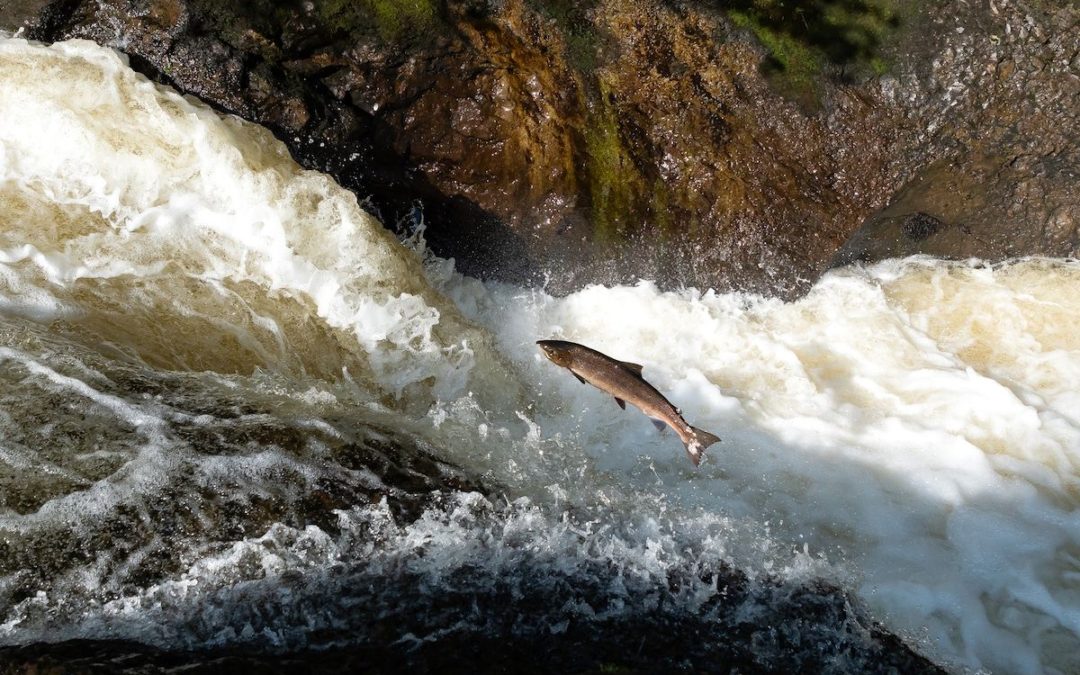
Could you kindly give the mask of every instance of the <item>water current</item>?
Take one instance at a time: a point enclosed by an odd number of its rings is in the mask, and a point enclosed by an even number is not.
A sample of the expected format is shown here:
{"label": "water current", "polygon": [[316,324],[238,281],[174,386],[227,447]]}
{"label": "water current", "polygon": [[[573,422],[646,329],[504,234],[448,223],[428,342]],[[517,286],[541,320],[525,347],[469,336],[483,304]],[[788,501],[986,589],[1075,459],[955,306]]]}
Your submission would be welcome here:
{"label": "water current", "polygon": [[[1080,672],[1080,331],[1080,264],[1071,260],[1020,260],[995,265],[914,258],[831,271],[797,302],[701,290],[661,291],[653,284],[587,288],[566,297],[463,277],[415,241],[401,243],[328,177],[299,168],[268,131],[210,110],[131,71],[121,55],[84,41],[44,45],[0,39],[0,645],[106,637],[181,650],[237,645],[289,650],[364,641],[432,642],[458,631],[540,630],[557,635],[583,623],[678,612],[708,618],[732,596],[745,621],[810,630],[780,617],[794,590],[814,583],[842,589],[871,618],[944,667],[1009,673]],[[696,471],[676,438],[540,357],[533,341],[552,337],[577,341],[644,366],[644,376],[681,408],[689,422],[723,437]],[[486,594],[524,607],[499,627],[473,598]],[[753,650],[790,650],[800,637],[757,632]],[[720,582],[719,571],[734,569],[745,583],[740,595]],[[836,625],[849,641],[864,626]]]}

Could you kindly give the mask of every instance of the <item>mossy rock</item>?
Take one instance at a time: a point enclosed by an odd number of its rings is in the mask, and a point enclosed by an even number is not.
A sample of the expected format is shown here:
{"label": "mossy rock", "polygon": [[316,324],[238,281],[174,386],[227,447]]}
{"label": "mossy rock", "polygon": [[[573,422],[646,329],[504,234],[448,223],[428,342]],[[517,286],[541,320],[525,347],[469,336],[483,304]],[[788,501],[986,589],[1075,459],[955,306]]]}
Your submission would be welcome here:
{"label": "mossy rock", "polygon": [[436,0],[324,0],[315,3],[315,12],[319,19],[328,29],[353,35],[374,33],[384,41],[409,43],[422,40],[443,24],[440,3]]}
{"label": "mossy rock", "polygon": [[827,66],[835,66],[844,77],[881,76],[889,70],[888,61],[881,56],[882,46],[894,37],[903,23],[903,12],[911,11],[910,5],[900,5],[894,0],[815,0],[811,2],[793,2],[789,0],[737,0],[720,4],[735,25],[751,32],[769,54],[762,67],[777,90],[806,107],[817,107],[820,99],[821,81]]}

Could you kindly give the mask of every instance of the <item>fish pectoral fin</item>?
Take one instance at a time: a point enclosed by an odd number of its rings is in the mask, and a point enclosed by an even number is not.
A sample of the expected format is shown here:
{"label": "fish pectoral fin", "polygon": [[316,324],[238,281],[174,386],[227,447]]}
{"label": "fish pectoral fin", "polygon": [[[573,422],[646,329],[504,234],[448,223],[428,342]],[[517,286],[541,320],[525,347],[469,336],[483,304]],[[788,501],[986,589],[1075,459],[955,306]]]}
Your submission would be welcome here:
{"label": "fish pectoral fin", "polygon": [[663,421],[655,418],[650,418],[650,420],[655,427],[656,427],[658,431],[663,432],[668,428],[667,424]]}
{"label": "fish pectoral fin", "polygon": [[624,411],[626,407],[626,404],[624,400],[617,397],[615,397],[615,402],[619,405]]}
{"label": "fish pectoral fin", "polygon": [[642,372],[643,366],[639,364],[623,361],[625,362],[621,362],[623,366],[627,368],[639,376],[642,376]]}
{"label": "fish pectoral fin", "polygon": [[587,384],[586,380],[580,375],[576,373],[571,373],[583,384]]}

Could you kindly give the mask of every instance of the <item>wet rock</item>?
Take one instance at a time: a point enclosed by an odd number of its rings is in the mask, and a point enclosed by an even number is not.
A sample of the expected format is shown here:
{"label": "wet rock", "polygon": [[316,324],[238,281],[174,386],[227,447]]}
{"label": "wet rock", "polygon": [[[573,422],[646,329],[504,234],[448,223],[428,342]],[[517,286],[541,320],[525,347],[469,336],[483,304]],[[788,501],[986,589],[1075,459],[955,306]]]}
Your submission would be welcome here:
{"label": "wet rock", "polygon": [[942,225],[941,220],[922,212],[918,212],[906,218],[901,225],[901,229],[904,236],[908,239],[915,242],[920,242],[939,231]]}
{"label": "wet rock", "polygon": [[[229,6],[207,0],[64,0],[47,6],[27,1],[4,17],[7,26],[29,22],[29,34],[45,40],[84,36],[125,50],[137,69],[232,112],[270,126],[304,165],[329,172],[364,199],[391,228],[422,210],[430,246],[469,273],[568,290],[589,282],[622,282],[646,275],[666,285],[690,284],[795,296],[835,261],[917,252],[954,256],[1074,253],[1077,187],[1080,74],[1074,41],[1080,22],[1076,3],[1023,5],[1010,0],[965,5],[929,0],[895,13],[872,1],[821,14],[818,4],[793,14],[772,3],[675,0],[563,2],[431,0],[413,3],[255,2]],[[902,224],[921,212],[942,221],[933,232]]]}
{"label": "wet rock", "polygon": [[[933,60],[929,72],[917,60],[908,66],[915,96],[911,119],[927,122],[925,132],[916,137],[923,146],[917,155],[926,160],[883,209],[869,217],[837,256],[839,262],[921,253],[954,258],[977,256],[993,260],[1022,255],[1068,256],[1078,253],[1074,218],[1080,198],[1076,177],[1080,171],[1080,112],[1074,103],[1080,92],[1080,73],[1072,62],[1080,14],[1076,5],[1030,7],[1006,1],[964,10],[947,22],[967,29],[950,40],[954,44]],[[898,235],[899,217],[922,211],[935,214],[948,226],[916,243]]]}
{"label": "wet rock", "polygon": [[50,4],[55,4],[50,0],[6,0],[0,7],[0,30],[6,30],[14,32],[24,29],[28,26],[35,26],[40,25],[45,17],[45,13]]}
{"label": "wet rock", "polygon": [[[867,618],[865,611],[836,587],[821,583],[760,583],[732,567],[696,571],[724,590],[695,612],[686,611],[676,599],[680,583],[687,583],[686,570],[672,569],[668,584],[644,590],[600,560],[575,568],[552,569],[527,551],[521,551],[518,577],[494,579],[472,568],[450,575],[434,593],[424,577],[406,570],[372,579],[361,569],[339,570],[335,575],[345,580],[341,597],[311,599],[313,579],[298,585],[296,602],[324,610],[345,599],[354,609],[338,629],[313,635],[315,644],[303,649],[268,651],[249,645],[197,650],[164,650],[128,641],[83,640],[0,648],[0,672],[126,673],[225,672],[289,673],[609,673],[784,673],[807,672],[940,674],[945,672]],[[257,616],[272,616],[273,606],[270,602]]]}

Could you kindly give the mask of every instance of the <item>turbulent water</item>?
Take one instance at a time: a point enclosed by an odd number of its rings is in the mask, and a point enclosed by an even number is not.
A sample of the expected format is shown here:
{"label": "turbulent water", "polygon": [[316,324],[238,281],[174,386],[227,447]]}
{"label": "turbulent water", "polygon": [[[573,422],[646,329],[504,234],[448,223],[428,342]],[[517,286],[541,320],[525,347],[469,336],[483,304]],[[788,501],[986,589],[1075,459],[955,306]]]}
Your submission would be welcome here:
{"label": "turbulent water", "polygon": [[[267,131],[214,112],[135,75],[117,54],[81,41],[48,47],[0,39],[0,645],[89,638],[127,639],[174,650],[239,645],[285,650],[373,641],[429,643],[461,631],[572,631],[577,624],[664,612],[716,617],[730,592],[715,571],[739,570],[741,622],[783,623],[791,589],[822,581],[849,591],[871,617],[941,665],[1012,673],[1080,672],[1080,334],[1080,263],[1032,259],[998,266],[913,259],[833,271],[796,303],[693,290],[662,292],[652,285],[588,288],[567,297],[462,278],[451,265],[398,242],[328,177],[299,169]],[[677,439],[541,358],[533,341],[550,336],[578,341],[645,366],[644,375],[683,409],[687,420],[724,438],[695,471]],[[751,640],[759,655],[793,649],[800,637],[757,631]],[[498,627],[475,599],[485,595],[523,606]],[[849,639],[865,627],[837,624],[835,639]]]}

